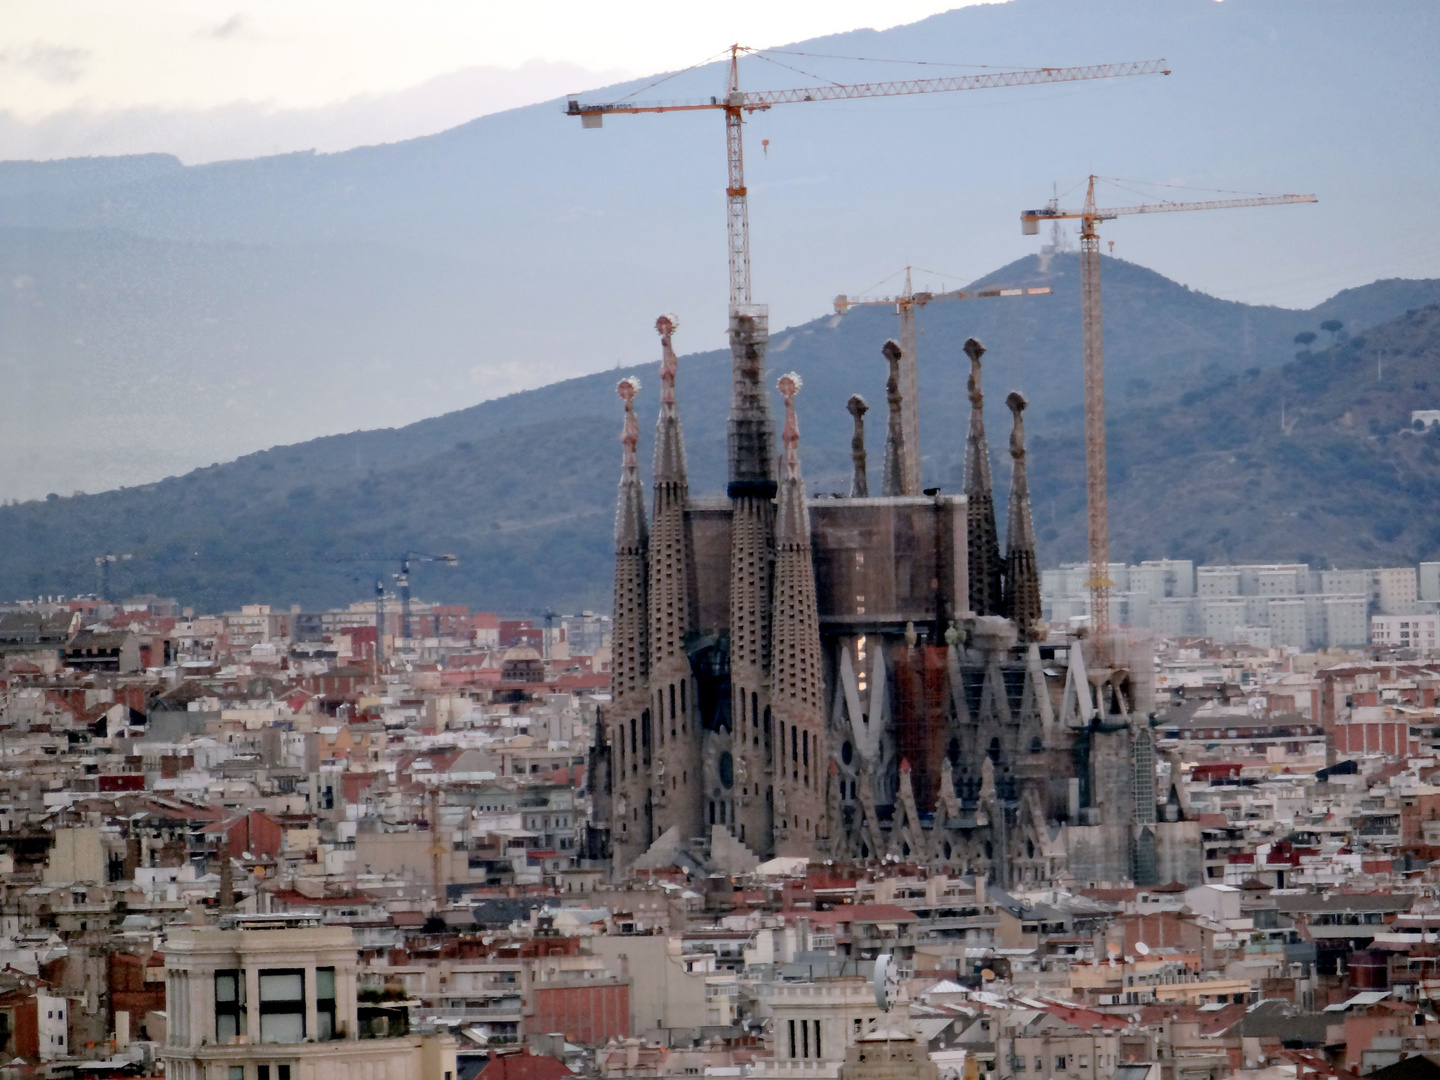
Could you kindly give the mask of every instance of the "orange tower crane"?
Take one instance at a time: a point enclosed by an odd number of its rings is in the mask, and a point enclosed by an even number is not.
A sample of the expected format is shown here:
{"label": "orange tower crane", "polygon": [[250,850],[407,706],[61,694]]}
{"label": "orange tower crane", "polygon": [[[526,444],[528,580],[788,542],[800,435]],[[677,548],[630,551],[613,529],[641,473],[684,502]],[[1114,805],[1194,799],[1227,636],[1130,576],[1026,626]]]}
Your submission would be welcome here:
{"label": "orange tower crane", "polygon": [[995,287],[934,293],[929,291],[913,292],[910,266],[905,268],[905,286],[901,295],[888,297],[849,297],[843,294],[837,296],[834,301],[836,315],[844,316],[852,306],[895,306],[899,320],[901,417],[901,425],[907,450],[904,495],[921,495],[921,467],[918,432],[918,351],[915,318],[915,311],[934,301],[964,300],[984,298],[1047,295],[1053,291],[1050,287],[1010,288]]}
{"label": "orange tower crane", "polygon": [[1167,201],[1111,208],[1098,208],[1095,201],[1095,175],[1090,175],[1084,207],[1079,210],[1060,210],[1055,198],[1044,208],[1021,213],[1022,233],[1037,236],[1041,221],[1080,219],[1081,277],[1087,515],[1088,571],[1092,649],[1104,658],[1108,645],[1110,588],[1114,585],[1109,576],[1107,491],[1101,301],[1101,266],[1097,223],[1126,215],[1318,202],[1314,194],[1288,194],[1202,201]]}
{"label": "orange tower crane", "polygon": [[729,303],[732,308],[751,305],[748,208],[743,163],[742,127],[745,114],[767,110],[778,104],[877,97],[1078,81],[1147,74],[1170,74],[1163,60],[1058,68],[1048,67],[940,78],[849,84],[831,84],[783,90],[743,91],[739,87],[738,62],[742,55],[765,52],[736,44],[731,46],[727,88],[724,95],[703,101],[641,102],[625,99],[610,103],[581,103],[575,95],[567,99],[566,114],[580,117],[583,128],[601,128],[605,115],[715,110],[725,114],[727,155],[727,226],[729,261]]}

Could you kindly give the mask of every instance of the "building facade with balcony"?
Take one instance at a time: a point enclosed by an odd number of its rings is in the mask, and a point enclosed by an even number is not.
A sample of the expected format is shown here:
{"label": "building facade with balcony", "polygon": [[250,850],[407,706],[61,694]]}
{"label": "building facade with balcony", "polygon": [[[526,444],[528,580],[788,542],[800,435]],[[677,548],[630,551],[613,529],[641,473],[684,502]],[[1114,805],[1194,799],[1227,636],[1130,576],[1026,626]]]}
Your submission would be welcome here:
{"label": "building facade with balcony", "polygon": [[400,1037],[375,1037],[376,1026],[363,1023],[356,992],[357,949],[349,927],[322,926],[318,916],[232,917],[226,927],[178,927],[170,933],[165,950],[167,1033],[162,1055],[168,1080],[347,1080],[354,1075],[379,1080],[455,1080],[455,1045],[448,1035],[407,1034]]}

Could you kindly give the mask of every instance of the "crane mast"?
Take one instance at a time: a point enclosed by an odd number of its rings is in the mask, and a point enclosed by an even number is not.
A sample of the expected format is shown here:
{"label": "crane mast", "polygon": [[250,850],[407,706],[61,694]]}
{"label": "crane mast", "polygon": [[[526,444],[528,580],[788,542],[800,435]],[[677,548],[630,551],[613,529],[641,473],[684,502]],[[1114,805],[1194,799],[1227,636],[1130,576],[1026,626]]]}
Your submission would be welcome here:
{"label": "crane mast", "polygon": [[751,305],[748,205],[743,163],[742,110],[744,97],[739,89],[738,72],[739,45],[732,46],[725,110],[727,150],[727,227],[729,282],[729,303],[732,308]]}
{"label": "crane mast", "polygon": [[1088,190],[1080,242],[1086,471],[1088,576],[1086,584],[1090,594],[1093,639],[1103,646],[1108,637],[1111,580],[1109,576],[1105,417],[1099,236],[1095,228],[1093,176]]}
{"label": "crane mast", "polygon": [[1114,584],[1109,577],[1104,368],[1102,325],[1100,240],[1097,223],[1122,216],[1184,211],[1249,207],[1318,202],[1314,194],[1287,194],[1204,201],[1168,201],[1109,208],[1098,208],[1095,198],[1095,175],[1090,176],[1082,210],[1060,210],[1055,198],[1044,208],[1021,212],[1022,234],[1038,235],[1040,221],[1081,220],[1080,243],[1086,465],[1088,590],[1093,650],[1102,661],[1107,656],[1110,625],[1110,590]]}

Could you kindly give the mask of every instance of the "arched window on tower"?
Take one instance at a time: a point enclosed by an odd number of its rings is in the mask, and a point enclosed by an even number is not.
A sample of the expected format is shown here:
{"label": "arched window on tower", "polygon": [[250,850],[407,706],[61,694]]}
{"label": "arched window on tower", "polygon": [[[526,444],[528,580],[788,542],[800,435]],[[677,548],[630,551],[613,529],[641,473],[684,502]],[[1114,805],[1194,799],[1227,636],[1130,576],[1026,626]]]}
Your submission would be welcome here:
{"label": "arched window on tower", "polygon": [[1000,760],[1001,752],[1001,745],[998,737],[993,737],[991,741],[987,752],[991,762],[998,765]]}

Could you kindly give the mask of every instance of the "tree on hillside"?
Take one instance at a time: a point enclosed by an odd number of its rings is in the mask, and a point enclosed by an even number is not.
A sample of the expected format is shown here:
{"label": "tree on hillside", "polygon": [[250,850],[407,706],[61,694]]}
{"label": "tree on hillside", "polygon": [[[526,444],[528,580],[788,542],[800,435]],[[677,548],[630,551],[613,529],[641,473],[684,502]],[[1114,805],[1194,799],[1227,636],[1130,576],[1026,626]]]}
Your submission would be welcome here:
{"label": "tree on hillside", "polygon": [[1295,335],[1293,340],[1295,344],[1302,346],[1307,346],[1311,344],[1316,340],[1317,336],[1316,332],[1304,331]]}
{"label": "tree on hillside", "polygon": [[1320,325],[1321,329],[1331,334],[1333,340],[1337,342],[1340,340],[1340,333],[1344,325],[1342,321],[1334,319],[1324,321]]}

